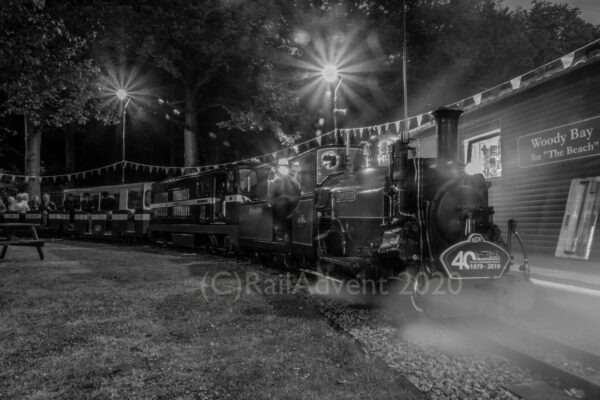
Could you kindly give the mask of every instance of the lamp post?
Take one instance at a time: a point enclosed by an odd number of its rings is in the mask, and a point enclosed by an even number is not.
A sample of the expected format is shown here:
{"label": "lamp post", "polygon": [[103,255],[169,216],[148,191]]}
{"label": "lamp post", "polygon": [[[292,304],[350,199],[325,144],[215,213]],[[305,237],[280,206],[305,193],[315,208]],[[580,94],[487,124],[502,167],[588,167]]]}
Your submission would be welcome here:
{"label": "lamp post", "polygon": [[117,98],[122,102],[122,162],[122,172],[121,183],[124,184],[125,182],[125,143],[126,127],[126,110],[129,103],[131,99],[128,94],[124,89],[119,89],[116,93]]}
{"label": "lamp post", "polygon": [[[338,109],[338,96],[337,94],[343,80],[339,75],[336,67],[332,65],[326,65],[322,71],[322,75],[324,79],[328,82],[332,83],[337,81],[337,85],[335,87],[333,95],[333,115],[334,131],[334,135],[337,139],[338,135],[337,120],[337,114],[340,113],[345,114],[347,109]],[[349,134],[346,130],[345,140],[346,148],[346,157],[350,156],[349,155]]]}

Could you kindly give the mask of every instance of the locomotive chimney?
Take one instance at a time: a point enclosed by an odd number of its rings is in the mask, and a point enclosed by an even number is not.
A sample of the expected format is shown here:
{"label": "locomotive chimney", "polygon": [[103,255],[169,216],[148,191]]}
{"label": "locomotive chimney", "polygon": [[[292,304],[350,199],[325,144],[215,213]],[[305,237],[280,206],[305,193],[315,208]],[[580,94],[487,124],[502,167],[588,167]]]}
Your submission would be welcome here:
{"label": "locomotive chimney", "polygon": [[437,125],[437,148],[438,155],[437,159],[439,164],[457,163],[460,158],[459,155],[458,130],[458,120],[463,111],[459,109],[443,107],[436,110],[432,113],[436,119]]}

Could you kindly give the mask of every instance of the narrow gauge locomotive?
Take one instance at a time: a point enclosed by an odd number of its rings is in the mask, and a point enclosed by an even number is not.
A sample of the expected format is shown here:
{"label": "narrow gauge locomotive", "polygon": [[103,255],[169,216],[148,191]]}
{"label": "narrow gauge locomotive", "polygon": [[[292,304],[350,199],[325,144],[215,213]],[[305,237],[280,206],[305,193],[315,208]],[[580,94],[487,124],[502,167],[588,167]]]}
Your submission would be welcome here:
{"label": "narrow gauge locomotive", "polygon": [[[241,164],[160,182],[153,186],[153,218],[150,229],[152,236],[181,245],[195,246],[208,243],[211,247],[273,257],[292,269],[311,268],[318,274],[333,274],[362,279],[401,280],[401,285],[410,285],[413,303],[417,309],[443,316],[482,313],[491,305],[514,311],[530,308],[533,297],[533,286],[529,280],[527,261],[519,268],[513,265],[509,246],[503,240],[499,229],[493,222],[493,210],[488,203],[489,184],[481,174],[469,175],[458,161],[457,127],[461,110],[444,108],[435,112],[438,129],[438,158],[418,158],[406,141],[398,140],[391,147],[389,166],[364,167],[362,148],[357,146],[324,145],[311,149],[280,164],[257,165]],[[459,295],[441,296],[450,292]]]}
{"label": "narrow gauge locomotive", "polygon": [[451,316],[481,314],[488,311],[488,305],[511,311],[527,310],[533,302],[533,286],[529,279],[526,257],[522,266],[515,265],[509,252],[512,233],[522,245],[514,224],[509,227],[507,245],[493,221],[494,212],[488,201],[489,184],[481,174],[470,175],[458,160],[458,119],[462,111],[443,107],[435,112],[438,131],[438,158],[421,158],[403,139],[392,143],[388,166],[365,167],[365,151],[361,146],[324,145],[313,148],[289,159],[266,165],[240,163],[154,183],[152,187],[151,217],[142,208],[128,219],[143,222],[133,230],[155,240],[182,246],[208,246],[213,249],[269,257],[292,269],[309,269],[318,275],[340,275],[365,281],[371,279],[399,283],[405,294],[408,287],[414,307],[436,316]]}

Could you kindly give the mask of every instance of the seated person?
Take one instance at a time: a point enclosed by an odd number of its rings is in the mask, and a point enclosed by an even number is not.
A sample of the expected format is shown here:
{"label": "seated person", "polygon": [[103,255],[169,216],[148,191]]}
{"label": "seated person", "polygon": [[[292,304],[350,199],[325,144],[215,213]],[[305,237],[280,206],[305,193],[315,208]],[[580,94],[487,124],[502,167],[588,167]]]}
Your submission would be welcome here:
{"label": "seated person", "polygon": [[84,193],[83,195],[83,199],[80,204],[81,210],[82,212],[91,213],[89,212],[94,212],[96,209],[95,203],[91,198],[89,193]]}
{"label": "seated person", "polygon": [[41,204],[40,199],[38,195],[33,195],[31,200],[30,200],[28,204],[30,209],[30,211],[40,211],[40,206]]}
{"label": "seated person", "polygon": [[65,212],[69,214],[69,218],[70,224],[74,224],[74,215],[76,206],[74,197],[72,193],[68,193],[66,196],[65,200],[63,201],[63,205],[62,207]]}
{"label": "seated person", "polygon": [[29,197],[27,193],[21,193],[17,195],[17,210],[18,212],[23,214],[30,211],[29,202]]}
{"label": "seated person", "polygon": [[10,195],[7,199],[8,205],[8,211],[11,212],[19,212],[19,207],[15,197],[11,196]]}
{"label": "seated person", "polygon": [[46,191],[42,196],[42,201],[40,207],[40,211],[44,212],[45,213],[57,211],[57,207],[56,207],[55,203],[50,200],[50,196]]}
{"label": "seated person", "polygon": [[116,206],[117,206],[116,201],[113,195],[108,193],[109,192],[102,192],[101,196],[100,205],[100,210],[102,211],[111,212],[115,210]]}

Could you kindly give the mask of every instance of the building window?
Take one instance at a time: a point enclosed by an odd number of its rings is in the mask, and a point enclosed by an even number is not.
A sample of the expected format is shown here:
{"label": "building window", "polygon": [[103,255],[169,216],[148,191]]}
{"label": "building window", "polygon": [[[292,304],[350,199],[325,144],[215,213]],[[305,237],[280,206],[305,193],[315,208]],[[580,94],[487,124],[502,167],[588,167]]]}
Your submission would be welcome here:
{"label": "building window", "polygon": [[465,155],[465,164],[470,165],[470,171],[481,172],[486,179],[501,177],[502,173],[500,134],[500,129],[488,132],[472,137],[464,141]]}

